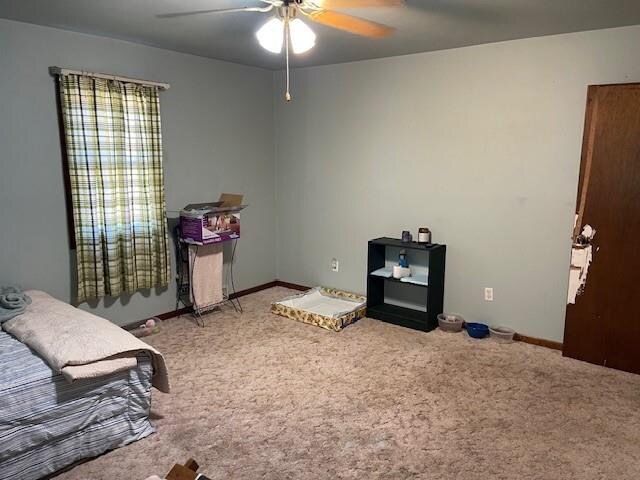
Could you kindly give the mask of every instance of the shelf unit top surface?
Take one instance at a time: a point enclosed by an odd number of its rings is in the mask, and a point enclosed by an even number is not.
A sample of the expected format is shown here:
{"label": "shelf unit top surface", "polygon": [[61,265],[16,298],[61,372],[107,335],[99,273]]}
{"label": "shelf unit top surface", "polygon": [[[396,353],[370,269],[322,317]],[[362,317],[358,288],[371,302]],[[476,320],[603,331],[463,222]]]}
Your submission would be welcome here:
{"label": "shelf unit top surface", "polygon": [[416,242],[415,241],[409,242],[402,242],[402,240],[388,237],[381,237],[376,239],[370,240],[369,243],[374,245],[389,246],[408,249],[412,249],[429,251],[438,249],[445,248],[445,245],[433,243],[428,244]]}

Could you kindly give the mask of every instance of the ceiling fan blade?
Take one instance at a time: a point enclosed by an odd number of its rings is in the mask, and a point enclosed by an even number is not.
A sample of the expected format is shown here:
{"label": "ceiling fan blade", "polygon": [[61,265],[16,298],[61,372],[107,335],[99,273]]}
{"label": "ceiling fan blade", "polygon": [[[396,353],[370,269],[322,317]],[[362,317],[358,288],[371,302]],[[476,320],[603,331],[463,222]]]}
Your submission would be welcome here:
{"label": "ceiling fan blade", "polygon": [[244,7],[224,9],[216,9],[202,10],[183,12],[170,13],[166,14],[159,14],[155,16],[158,18],[172,18],[205,14],[223,13],[244,12],[267,12],[271,10],[273,6],[267,7]]}
{"label": "ceiling fan blade", "polygon": [[404,5],[405,1],[403,0],[315,0],[312,2],[324,9],[339,9],[352,8],[375,7],[394,7]]}
{"label": "ceiling fan blade", "polygon": [[310,19],[318,23],[334,28],[346,31],[357,35],[376,38],[387,37],[394,33],[395,29],[384,25],[352,16],[328,10],[321,10],[308,13]]}

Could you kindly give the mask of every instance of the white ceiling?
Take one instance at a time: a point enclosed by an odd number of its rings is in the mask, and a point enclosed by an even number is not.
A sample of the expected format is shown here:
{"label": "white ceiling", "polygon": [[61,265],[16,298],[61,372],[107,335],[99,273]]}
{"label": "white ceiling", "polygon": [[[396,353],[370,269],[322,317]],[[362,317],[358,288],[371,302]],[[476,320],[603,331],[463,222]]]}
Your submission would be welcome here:
{"label": "white ceiling", "polygon": [[[395,27],[397,31],[394,36],[384,39],[367,39],[312,23],[318,36],[316,48],[294,59],[293,66],[319,65],[437,50],[528,37],[640,24],[640,0],[406,0],[406,7],[354,9],[342,11]],[[214,14],[165,19],[157,18],[156,14],[205,9],[265,5],[256,0],[0,0],[0,17],[126,40],[192,54],[274,69],[282,68],[282,57],[263,50],[255,40],[255,30],[273,14],[251,13]]]}

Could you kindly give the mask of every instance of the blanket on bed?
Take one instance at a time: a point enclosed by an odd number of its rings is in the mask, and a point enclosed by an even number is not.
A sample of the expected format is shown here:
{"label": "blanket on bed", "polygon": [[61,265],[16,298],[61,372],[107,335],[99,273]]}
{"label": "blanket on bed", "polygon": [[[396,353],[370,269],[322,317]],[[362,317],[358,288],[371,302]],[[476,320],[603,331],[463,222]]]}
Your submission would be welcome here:
{"label": "blanket on bed", "polygon": [[94,378],[134,367],[137,363],[135,355],[140,352],[149,352],[154,370],[152,383],[158,390],[169,393],[170,386],[164,357],[156,349],[140,340],[111,322],[62,302],[41,291],[27,291],[32,301],[23,314],[3,323],[2,328],[35,351],[46,361],[53,370],[62,374],[70,381],[86,378]]}

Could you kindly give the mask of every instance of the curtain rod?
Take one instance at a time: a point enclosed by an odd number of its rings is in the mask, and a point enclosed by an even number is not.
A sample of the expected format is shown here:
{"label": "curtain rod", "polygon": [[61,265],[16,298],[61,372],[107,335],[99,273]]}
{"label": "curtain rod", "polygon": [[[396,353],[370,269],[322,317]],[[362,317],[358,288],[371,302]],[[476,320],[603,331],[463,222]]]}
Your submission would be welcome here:
{"label": "curtain rod", "polygon": [[48,68],[51,75],[63,75],[67,74],[82,75],[97,78],[120,81],[130,83],[134,83],[149,86],[159,87],[162,90],[168,90],[171,86],[167,83],[165,83],[138,79],[100,73],[67,69],[55,66],[52,66]]}

